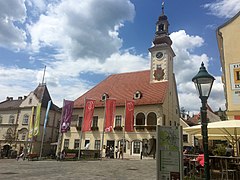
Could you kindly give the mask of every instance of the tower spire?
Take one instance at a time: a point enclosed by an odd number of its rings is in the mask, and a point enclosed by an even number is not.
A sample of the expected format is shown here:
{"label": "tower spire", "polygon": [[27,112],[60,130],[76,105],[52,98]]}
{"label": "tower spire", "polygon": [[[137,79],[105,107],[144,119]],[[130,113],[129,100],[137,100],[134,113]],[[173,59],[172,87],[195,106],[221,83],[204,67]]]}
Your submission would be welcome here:
{"label": "tower spire", "polygon": [[164,15],[164,0],[162,0],[162,15]]}
{"label": "tower spire", "polygon": [[42,86],[44,83],[45,73],[46,69],[46,65],[45,64],[44,71],[42,81]]}

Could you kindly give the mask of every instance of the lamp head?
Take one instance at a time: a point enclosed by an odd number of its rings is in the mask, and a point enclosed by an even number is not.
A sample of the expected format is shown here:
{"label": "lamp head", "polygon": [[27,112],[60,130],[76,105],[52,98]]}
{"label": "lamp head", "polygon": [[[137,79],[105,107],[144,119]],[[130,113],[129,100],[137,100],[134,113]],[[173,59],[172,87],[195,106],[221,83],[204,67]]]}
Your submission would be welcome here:
{"label": "lamp head", "polygon": [[198,89],[200,99],[204,99],[202,98],[208,99],[210,93],[212,88],[213,83],[215,79],[213,76],[208,73],[205,67],[203,61],[200,68],[200,69],[197,75],[195,75],[192,79],[192,80],[195,84],[197,91]]}

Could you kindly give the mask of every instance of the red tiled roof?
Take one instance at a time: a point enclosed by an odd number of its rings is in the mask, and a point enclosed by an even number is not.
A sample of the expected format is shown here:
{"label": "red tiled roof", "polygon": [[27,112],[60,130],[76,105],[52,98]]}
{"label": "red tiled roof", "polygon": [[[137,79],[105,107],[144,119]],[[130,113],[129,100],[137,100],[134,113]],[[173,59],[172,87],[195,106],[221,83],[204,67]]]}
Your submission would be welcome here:
{"label": "red tiled roof", "polygon": [[134,95],[136,91],[141,91],[142,95],[141,99],[135,100],[135,105],[142,105],[159,104],[164,102],[165,95],[167,91],[168,86],[168,82],[150,83],[150,71],[149,70],[145,71],[134,72],[118,74],[111,75],[74,101],[74,108],[79,108],[83,107],[85,98],[96,99],[96,107],[100,107],[104,106],[104,102],[101,101],[102,96],[105,92],[110,96],[108,97],[116,99],[116,106],[124,106],[126,100],[132,100]]}

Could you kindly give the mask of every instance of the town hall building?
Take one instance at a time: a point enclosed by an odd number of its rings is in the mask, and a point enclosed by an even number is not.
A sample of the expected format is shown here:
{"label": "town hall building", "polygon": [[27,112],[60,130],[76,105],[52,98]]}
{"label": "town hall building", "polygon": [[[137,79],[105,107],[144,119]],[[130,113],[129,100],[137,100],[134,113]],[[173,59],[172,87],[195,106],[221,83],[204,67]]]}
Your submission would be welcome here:
{"label": "town hall building", "polygon": [[[153,42],[153,46],[148,49],[151,54],[150,70],[117,74],[111,75],[74,101],[74,107],[70,131],[63,134],[61,149],[67,148],[70,149],[78,149],[80,144],[82,150],[88,143],[88,148],[91,150],[100,150],[102,143],[104,148],[105,146],[119,147],[124,144],[124,157],[136,156],[140,156],[141,152],[145,156],[154,155],[155,147],[154,143],[156,138],[156,125],[165,126],[180,126],[180,114],[178,98],[175,78],[173,70],[173,61],[175,54],[171,46],[172,45],[172,41],[169,36],[169,24],[167,16],[164,14],[164,10],[162,7],[162,13],[157,20],[155,30],[156,28],[155,36]],[[116,108],[113,131],[104,133],[103,143],[102,142],[102,138],[104,122],[104,117],[105,101],[107,98],[116,99]],[[87,98],[95,100],[95,108],[92,123],[91,131],[81,133],[81,126],[83,118],[84,101]],[[134,130],[131,132],[125,132],[124,129],[125,116],[124,118],[125,104],[125,100],[134,100],[135,105],[134,112]]]}

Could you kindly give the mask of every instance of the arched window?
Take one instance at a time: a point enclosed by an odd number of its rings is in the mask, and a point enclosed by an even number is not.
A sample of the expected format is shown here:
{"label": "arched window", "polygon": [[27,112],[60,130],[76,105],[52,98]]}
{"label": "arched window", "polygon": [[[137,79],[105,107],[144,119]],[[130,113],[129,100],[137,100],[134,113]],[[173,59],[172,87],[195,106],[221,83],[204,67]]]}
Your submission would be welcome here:
{"label": "arched window", "polygon": [[14,124],[14,119],[15,119],[14,115],[10,115],[9,118],[9,124]]}
{"label": "arched window", "polygon": [[23,120],[22,124],[24,125],[28,125],[29,119],[29,115],[25,114],[23,118]]}
{"label": "arched window", "polygon": [[136,125],[145,125],[145,115],[142,113],[138,113],[136,117]]}
{"label": "arched window", "polygon": [[0,124],[2,124],[2,119],[3,119],[1,115],[0,116]]}
{"label": "arched window", "polygon": [[150,112],[147,116],[147,125],[157,125],[157,117],[155,113],[154,112]]}

